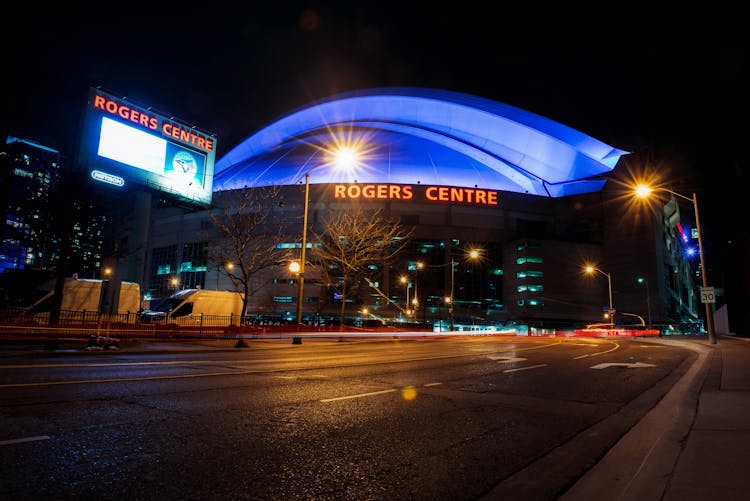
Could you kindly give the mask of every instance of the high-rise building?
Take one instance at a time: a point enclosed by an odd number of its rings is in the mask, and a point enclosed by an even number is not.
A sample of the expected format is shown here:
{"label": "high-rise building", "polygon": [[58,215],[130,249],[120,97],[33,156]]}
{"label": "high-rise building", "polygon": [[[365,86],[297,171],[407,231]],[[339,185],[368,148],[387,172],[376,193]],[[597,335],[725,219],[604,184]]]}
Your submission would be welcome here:
{"label": "high-rise building", "polygon": [[0,155],[2,167],[0,171],[0,208],[4,217],[0,226],[0,269],[45,268],[52,265],[50,261],[54,254],[54,237],[49,231],[51,200],[54,187],[59,183],[61,175],[61,155],[58,151],[29,140],[8,136],[4,150]]}
{"label": "high-rise building", "polygon": [[6,269],[59,269],[64,262],[67,272],[96,274],[102,265],[102,253],[106,215],[98,208],[96,200],[87,191],[85,182],[79,182],[77,173],[70,167],[63,164],[65,157],[58,151],[30,140],[9,136],[0,155],[0,208],[4,217],[0,226],[0,272]]}

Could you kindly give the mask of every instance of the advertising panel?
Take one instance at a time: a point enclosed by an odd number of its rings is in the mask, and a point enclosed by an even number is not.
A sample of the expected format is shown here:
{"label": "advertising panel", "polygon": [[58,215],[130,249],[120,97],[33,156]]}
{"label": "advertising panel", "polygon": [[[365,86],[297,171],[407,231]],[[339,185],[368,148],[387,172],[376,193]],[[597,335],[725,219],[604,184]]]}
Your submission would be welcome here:
{"label": "advertising panel", "polygon": [[216,141],[214,136],[181,122],[96,88],[90,88],[87,105],[81,149],[81,156],[90,176],[95,181],[126,189],[135,185],[146,187],[174,195],[181,200],[205,206],[211,203]]}

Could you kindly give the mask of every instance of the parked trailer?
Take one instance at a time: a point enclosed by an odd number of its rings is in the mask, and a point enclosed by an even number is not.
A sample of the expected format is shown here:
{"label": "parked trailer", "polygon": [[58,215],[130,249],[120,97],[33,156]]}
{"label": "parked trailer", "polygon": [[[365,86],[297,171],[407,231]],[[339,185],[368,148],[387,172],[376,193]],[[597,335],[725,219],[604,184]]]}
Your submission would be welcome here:
{"label": "parked trailer", "polygon": [[[80,279],[75,275],[65,279],[60,307],[60,311],[90,312],[98,314],[108,314],[115,315],[136,314],[141,308],[140,285],[133,282],[96,279]],[[38,287],[39,297],[34,303],[20,306],[31,313],[40,313],[49,312],[53,310],[56,280],[52,279]]]}

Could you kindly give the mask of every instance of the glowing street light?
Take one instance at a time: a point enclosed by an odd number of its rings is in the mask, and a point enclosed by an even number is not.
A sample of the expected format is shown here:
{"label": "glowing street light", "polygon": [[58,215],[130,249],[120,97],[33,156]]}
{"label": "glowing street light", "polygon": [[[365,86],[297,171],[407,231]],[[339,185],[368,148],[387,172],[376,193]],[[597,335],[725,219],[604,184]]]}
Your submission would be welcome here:
{"label": "glowing street light", "polygon": [[[221,266],[217,266],[216,281],[216,285],[214,289],[218,291]],[[227,262],[224,266],[225,270],[230,271],[233,269],[234,265],[232,262]]]}
{"label": "glowing street light", "polygon": [[406,290],[406,294],[405,305],[407,320],[411,313],[409,307],[410,302],[409,299],[409,290],[411,287],[411,283],[408,278],[407,276],[401,276],[400,279],[400,283],[405,284]]}
{"label": "glowing street light", "polygon": [[[299,262],[296,264],[294,273],[298,274],[298,297],[296,313],[296,321],[298,325],[302,325],[302,309],[304,298],[304,287],[307,239],[308,214],[309,208],[309,187],[310,171],[328,164],[323,164],[308,169],[305,173],[304,205],[301,250]],[[358,153],[356,149],[347,146],[338,148],[332,152],[333,156],[333,166],[342,170],[351,170],[358,164]],[[293,344],[301,344],[301,337],[293,337]],[[290,263],[290,272],[292,268]]]}
{"label": "glowing street light", "polygon": [[[635,195],[639,198],[644,199],[650,196],[653,191],[664,191],[684,200],[691,202],[694,208],[695,221],[698,238],[698,244],[703,290],[708,288],[707,272],[704,259],[704,254],[702,242],[702,233],[700,224],[697,197],[695,191],[692,195],[692,198],[686,196],[665,188],[653,188],[644,184],[640,184],[635,187]],[[710,344],[716,344],[717,341],[714,326],[713,312],[711,303],[706,302],[705,305],[708,336]]]}
{"label": "glowing street light", "polygon": [[611,275],[602,271],[600,269],[590,265],[588,265],[583,269],[587,274],[591,274],[595,272],[599,273],[607,277],[608,281],[609,299],[609,311],[608,311],[610,323],[614,327],[615,324],[614,319],[614,312],[612,300],[612,290]]}
{"label": "glowing street light", "polygon": [[418,276],[419,270],[424,267],[424,263],[418,261],[415,266],[414,294],[413,298],[412,303],[414,307],[414,316],[415,322],[418,321],[417,312],[419,308],[418,289]]}

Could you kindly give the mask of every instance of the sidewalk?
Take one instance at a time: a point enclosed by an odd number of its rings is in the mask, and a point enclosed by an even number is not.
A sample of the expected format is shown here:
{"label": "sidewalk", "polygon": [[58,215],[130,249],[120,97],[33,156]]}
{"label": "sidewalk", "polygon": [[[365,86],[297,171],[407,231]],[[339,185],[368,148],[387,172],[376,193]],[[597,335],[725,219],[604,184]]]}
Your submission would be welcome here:
{"label": "sidewalk", "polygon": [[716,345],[710,345],[705,338],[683,340],[664,338],[652,340],[666,344],[679,344],[697,352],[698,358],[691,368],[659,403],[611,449],[603,459],[583,477],[560,499],[570,501],[599,499],[648,501],[653,500],[695,501],[716,500],[726,501],[750,499],[750,476],[745,471],[750,461],[750,339],[733,336],[719,336]]}

